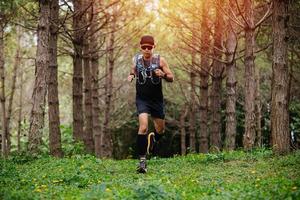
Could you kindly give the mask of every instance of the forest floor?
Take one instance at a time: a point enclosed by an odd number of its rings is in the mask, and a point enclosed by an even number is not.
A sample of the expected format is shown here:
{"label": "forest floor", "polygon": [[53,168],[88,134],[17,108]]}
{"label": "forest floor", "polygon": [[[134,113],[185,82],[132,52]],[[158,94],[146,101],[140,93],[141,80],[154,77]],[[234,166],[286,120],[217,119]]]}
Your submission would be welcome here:
{"label": "forest floor", "polygon": [[92,156],[80,155],[59,159],[47,156],[36,159],[25,157],[12,157],[6,160],[0,159],[0,199],[156,199],[273,199],[300,199],[300,150],[285,156],[276,156],[269,150],[261,149],[250,152],[237,151],[214,154],[191,154],[187,156],[176,156],[172,158],[159,158],[148,160],[148,174],[137,174],[135,170],[137,165],[137,160],[130,159],[126,160],[101,160]]}

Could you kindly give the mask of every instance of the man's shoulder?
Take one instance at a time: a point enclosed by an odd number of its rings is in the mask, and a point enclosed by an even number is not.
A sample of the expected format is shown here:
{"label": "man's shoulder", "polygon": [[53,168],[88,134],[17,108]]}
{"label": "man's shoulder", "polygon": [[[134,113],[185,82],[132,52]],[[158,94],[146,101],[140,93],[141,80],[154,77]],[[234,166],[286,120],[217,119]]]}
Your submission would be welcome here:
{"label": "man's shoulder", "polygon": [[161,58],[160,54],[156,53],[152,55],[152,58],[155,60],[160,60]]}
{"label": "man's shoulder", "polygon": [[160,56],[160,63],[166,63],[166,61],[165,57]]}
{"label": "man's shoulder", "polygon": [[132,59],[133,63],[137,63],[138,60],[142,59],[142,54],[137,53],[137,54],[134,55]]}
{"label": "man's shoulder", "polygon": [[143,55],[139,53],[138,53],[134,55],[133,60],[136,61],[140,59],[142,59]]}

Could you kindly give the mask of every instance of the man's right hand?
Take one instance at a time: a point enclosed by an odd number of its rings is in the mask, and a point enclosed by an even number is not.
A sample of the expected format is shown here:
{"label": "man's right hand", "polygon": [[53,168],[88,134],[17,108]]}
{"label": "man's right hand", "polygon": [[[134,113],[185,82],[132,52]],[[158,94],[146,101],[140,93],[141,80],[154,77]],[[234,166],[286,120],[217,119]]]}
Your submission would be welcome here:
{"label": "man's right hand", "polygon": [[136,77],[134,76],[136,75],[130,74],[127,79],[129,81],[127,82],[132,82],[132,80]]}

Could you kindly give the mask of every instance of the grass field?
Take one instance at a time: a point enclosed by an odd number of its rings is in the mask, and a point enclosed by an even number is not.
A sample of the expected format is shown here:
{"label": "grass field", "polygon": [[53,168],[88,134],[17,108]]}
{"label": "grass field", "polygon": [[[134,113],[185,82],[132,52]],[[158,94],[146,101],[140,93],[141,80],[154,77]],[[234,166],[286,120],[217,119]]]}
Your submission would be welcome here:
{"label": "grass field", "polygon": [[216,154],[191,154],[185,157],[179,156],[171,158],[160,158],[148,160],[148,174],[136,174],[135,169],[138,161],[130,159],[118,161],[114,160],[103,160],[90,156],[85,156],[76,155],[68,158],[58,159],[51,157],[45,157],[35,158],[16,156],[6,160],[0,159],[0,199],[278,199],[300,199],[300,151],[284,156],[274,156],[270,150],[261,149],[246,153],[242,151],[229,152]]}

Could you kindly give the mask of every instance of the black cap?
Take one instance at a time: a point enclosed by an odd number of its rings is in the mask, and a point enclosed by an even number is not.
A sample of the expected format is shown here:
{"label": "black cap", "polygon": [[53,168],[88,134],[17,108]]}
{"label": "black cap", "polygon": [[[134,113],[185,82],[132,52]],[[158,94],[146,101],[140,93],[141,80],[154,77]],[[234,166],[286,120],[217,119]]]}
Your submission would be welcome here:
{"label": "black cap", "polygon": [[148,35],[145,35],[141,37],[140,43],[141,45],[144,44],[149,44],[154,45],[154,38],[152,36]]}

